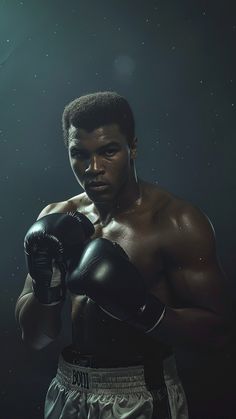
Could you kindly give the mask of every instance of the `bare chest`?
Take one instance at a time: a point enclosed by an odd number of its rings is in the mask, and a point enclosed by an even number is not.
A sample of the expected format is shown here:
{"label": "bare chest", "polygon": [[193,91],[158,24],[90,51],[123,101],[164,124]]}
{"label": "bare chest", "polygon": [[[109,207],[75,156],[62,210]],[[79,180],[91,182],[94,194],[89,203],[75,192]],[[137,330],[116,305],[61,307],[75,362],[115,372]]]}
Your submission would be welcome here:
{"label": "bare chest", "polygon": [[115,221],[111,222],[108,226],[104,227],[100,225],[95,225],[95,233],[93,238],[101,237],[118,243],[125,251],[129,257],[130,261],[134,264],[142,275],[144,279],[150,287],[160,285],[163,280],[163,266],[160,249],[161,243],[160,238],[157,231],[154,231],[153,226],[146,222],[139,223],[138,220],[133,220],[120,223]]}

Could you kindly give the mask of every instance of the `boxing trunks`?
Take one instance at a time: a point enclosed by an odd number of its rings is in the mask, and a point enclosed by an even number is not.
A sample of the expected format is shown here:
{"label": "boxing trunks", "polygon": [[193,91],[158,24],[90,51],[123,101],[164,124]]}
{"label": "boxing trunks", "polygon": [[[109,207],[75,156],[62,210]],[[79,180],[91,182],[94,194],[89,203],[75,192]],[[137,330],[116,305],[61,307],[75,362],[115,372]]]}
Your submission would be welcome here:
{"label": "boxing trunks", "polygon": [[88,418],[93,419],[108,419],[112,418],[119,419],[188,419],[188,414],[187,403],[183,388],[178,376],[174,356],[165,359],[163,363],[165,384],[161,387],[148,390],[145,379],[144,368],[142,365],[134,365],[125,367],[107,368],[96,368],[82,365],[89,364],[82,359],[78,364],[66,362],[61,354],[60,358],[56,377],[52,381],[47,392],[45,404],[45,419],[84,419]]}

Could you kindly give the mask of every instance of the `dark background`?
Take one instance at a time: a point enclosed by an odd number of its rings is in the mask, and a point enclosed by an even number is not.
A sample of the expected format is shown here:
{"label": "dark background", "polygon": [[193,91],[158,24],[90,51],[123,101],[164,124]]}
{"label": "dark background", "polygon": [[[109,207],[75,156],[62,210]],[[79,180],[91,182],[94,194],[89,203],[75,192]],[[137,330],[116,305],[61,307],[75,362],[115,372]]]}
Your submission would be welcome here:
{"label": "dark background", "polygon": [[[63,144],[61,129],[61,114],[65,105],[71,100],[83,94],[100,90],[114,90],[127,97],[134,111],[139,141],[137,168],[140,177],[155,183],[200,207],[209,217],[215,228],[219,255],[228,277],[228,283],[234,299],[236,295],[235,272],[235,192],[236,188],[234,164],[236,155],[235,135],[236,95],[235,57],[236,49],[236,15],[233,1],[202,1],[166,0],[158,1],[104,0],[32,1],[0,0],[0,149],[1,169],[0,178],[1,196],[0,217],[1,251],[1,360],[0,419],[42,419],[43,402],[48,385],[55,371],[60,350],[70,339],[69,304],[64,309],[64,331],[57,342],[37,353],[22,344],[14,317],[14,308],[17,297],[22,289],[26,274],[23,250],[23,237],[44,206],[49,203],[64,200],[80,192],[69,165],[66,149]],[[179,368],[189,401],[191,418],[235,418],[235,339],[224,352],[211,354],[191,352],[178,354]]]}

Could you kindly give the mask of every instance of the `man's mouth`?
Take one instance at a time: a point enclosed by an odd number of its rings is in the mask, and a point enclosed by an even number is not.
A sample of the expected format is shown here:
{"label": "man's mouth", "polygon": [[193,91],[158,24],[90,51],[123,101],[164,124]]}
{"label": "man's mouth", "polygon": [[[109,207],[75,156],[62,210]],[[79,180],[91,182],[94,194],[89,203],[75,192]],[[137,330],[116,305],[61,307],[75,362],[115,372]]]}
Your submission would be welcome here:
{"label": "man's mouth", "polygon": [[102,191],[108,188],[108,184],[107,184],[103,182],[100,182],[92,181],[87,184],[86,189],[88,189],[94,191]]}

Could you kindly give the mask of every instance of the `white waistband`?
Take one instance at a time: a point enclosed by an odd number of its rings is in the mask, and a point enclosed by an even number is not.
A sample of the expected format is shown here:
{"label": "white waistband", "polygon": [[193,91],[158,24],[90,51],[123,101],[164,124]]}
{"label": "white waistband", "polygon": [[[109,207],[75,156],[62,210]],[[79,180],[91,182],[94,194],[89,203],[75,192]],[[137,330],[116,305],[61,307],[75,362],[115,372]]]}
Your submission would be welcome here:
{"label": "white waistband", "polygon": [[104,390],[106,389],[110,391],[113,389],[117,391],[118,389],[134,391],[146,389],[144,374],[144,366],[133,366],[121,368],[95,368],[85,367],[68,363],[60,355],[57,374],[57,378],[64,386],[72,388],[80,388],[84,390]]}

